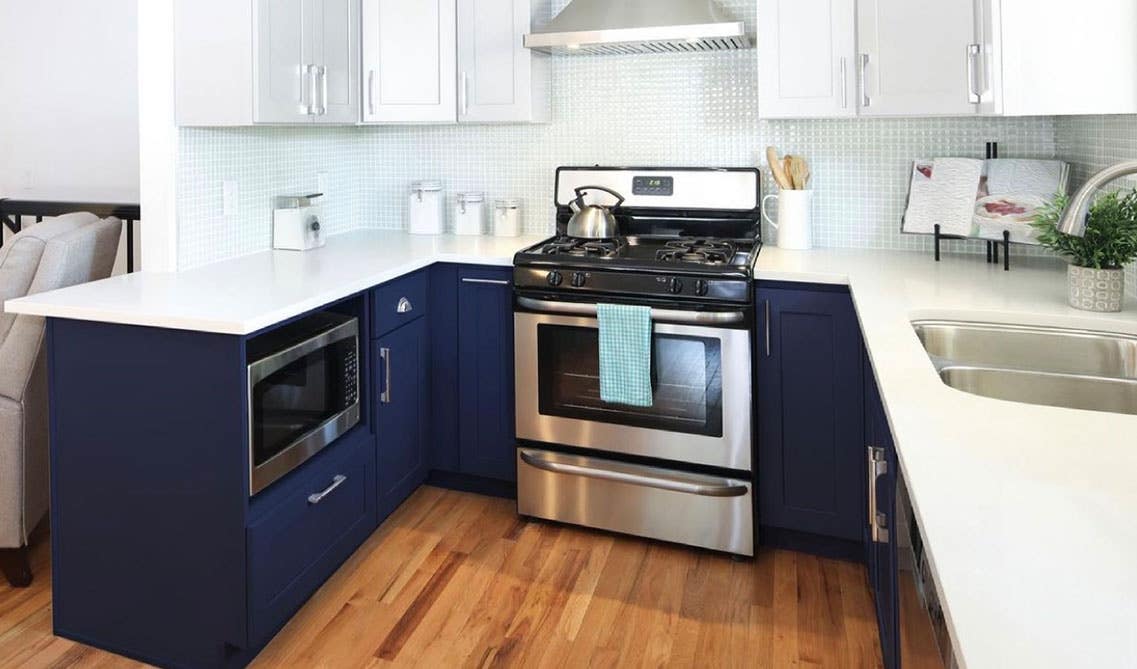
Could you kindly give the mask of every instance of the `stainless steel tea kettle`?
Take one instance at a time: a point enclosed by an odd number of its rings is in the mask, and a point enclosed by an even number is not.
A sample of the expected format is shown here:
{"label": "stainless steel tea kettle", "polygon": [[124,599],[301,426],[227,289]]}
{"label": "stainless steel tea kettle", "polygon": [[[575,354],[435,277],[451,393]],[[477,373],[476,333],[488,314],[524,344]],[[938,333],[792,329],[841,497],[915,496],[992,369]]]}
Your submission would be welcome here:
{"label": "stainless steel tea kettle", "polygon": [[[569,237],[588,239],[608,239],[620,236],[618,224],[615,217],[611,212],[612,208],[620,206],[625,200],[623,196],[613,190],[600,186],[583,186],[575,189],[576,199],[569,204],[574,213],[568,223],[566,232]],[[592,190],[603,191],[617,198],[615,205],[607,206],[592,204],[586,205],[584,201],[585,193]]]}

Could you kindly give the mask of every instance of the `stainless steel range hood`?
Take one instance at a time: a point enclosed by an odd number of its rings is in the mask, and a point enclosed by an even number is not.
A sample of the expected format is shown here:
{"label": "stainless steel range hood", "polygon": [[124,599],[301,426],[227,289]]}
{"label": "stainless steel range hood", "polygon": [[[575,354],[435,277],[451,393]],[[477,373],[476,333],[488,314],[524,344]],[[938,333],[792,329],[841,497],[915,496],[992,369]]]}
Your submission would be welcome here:
{"label": "stainless steel range hood", "polygon": [[524,47],[549,53],[572,54],[685,53],[747,48],[750,42],[742,22],[731,19],[714,0],[573,0],[551,22],[524,37]]}

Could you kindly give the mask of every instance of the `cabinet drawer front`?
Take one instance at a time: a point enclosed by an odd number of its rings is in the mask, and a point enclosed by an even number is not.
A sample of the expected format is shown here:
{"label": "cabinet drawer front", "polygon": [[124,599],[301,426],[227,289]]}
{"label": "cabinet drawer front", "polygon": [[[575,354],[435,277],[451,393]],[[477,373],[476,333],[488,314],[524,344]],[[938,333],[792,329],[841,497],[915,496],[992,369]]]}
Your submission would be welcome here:
{"label": "cabinet drawer front", "polygon": [[328,463],[323,463],[305,479],[306,485],[301,486],[261,520],[248,529],[248,580],[250,609],[254,620],[254,632],[270,627],[275,620],[290,615],[293,603],[298,606],[306,597],[307,592],[293,592],[294,587],[309,568],[316,566],[329,551],[337,550],[346,536],[361,528],[363,532],[369,531],[368,517],[370,510],[368,500],[369,460],[370,452],[366,448],[356,447],[342,457]]}
{"label": "cabinet drawer front", "polygon": [[416,273],[397,279],[377,287],[373,292],[373,337],[379,337],[419,317],[426,315],[428,310],[428,283],[426,271]]}

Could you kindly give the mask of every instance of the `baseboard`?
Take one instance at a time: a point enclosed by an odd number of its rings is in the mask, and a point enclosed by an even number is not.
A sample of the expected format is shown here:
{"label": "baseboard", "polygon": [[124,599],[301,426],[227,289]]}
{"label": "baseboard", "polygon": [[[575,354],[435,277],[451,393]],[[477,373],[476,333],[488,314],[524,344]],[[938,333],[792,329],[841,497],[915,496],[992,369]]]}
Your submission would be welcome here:
{"label": "baseboard", "polygon": [[510,499],[516,499],[516,483],[466,474],[437,470],[431,470],[425,484],[448,489]]}
{"label": "baseboard", "polygon": [[783,549],[815,555],[822,557],[864,563],[864,546],[859,542],[780,528],[761,526],[759,530],[759,547]]}

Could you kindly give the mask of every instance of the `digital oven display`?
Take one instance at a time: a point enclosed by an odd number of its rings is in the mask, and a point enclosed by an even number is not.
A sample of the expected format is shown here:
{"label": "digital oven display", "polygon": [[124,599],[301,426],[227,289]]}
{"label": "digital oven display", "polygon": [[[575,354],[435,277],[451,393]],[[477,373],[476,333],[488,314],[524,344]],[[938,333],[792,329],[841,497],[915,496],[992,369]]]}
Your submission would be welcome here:
{"label": "digital oven display", "polygon": [[670,176],[637,176],[633,178],[633,194],[639,196],[661,196],[665,197],[674,195],[674,178]]}

